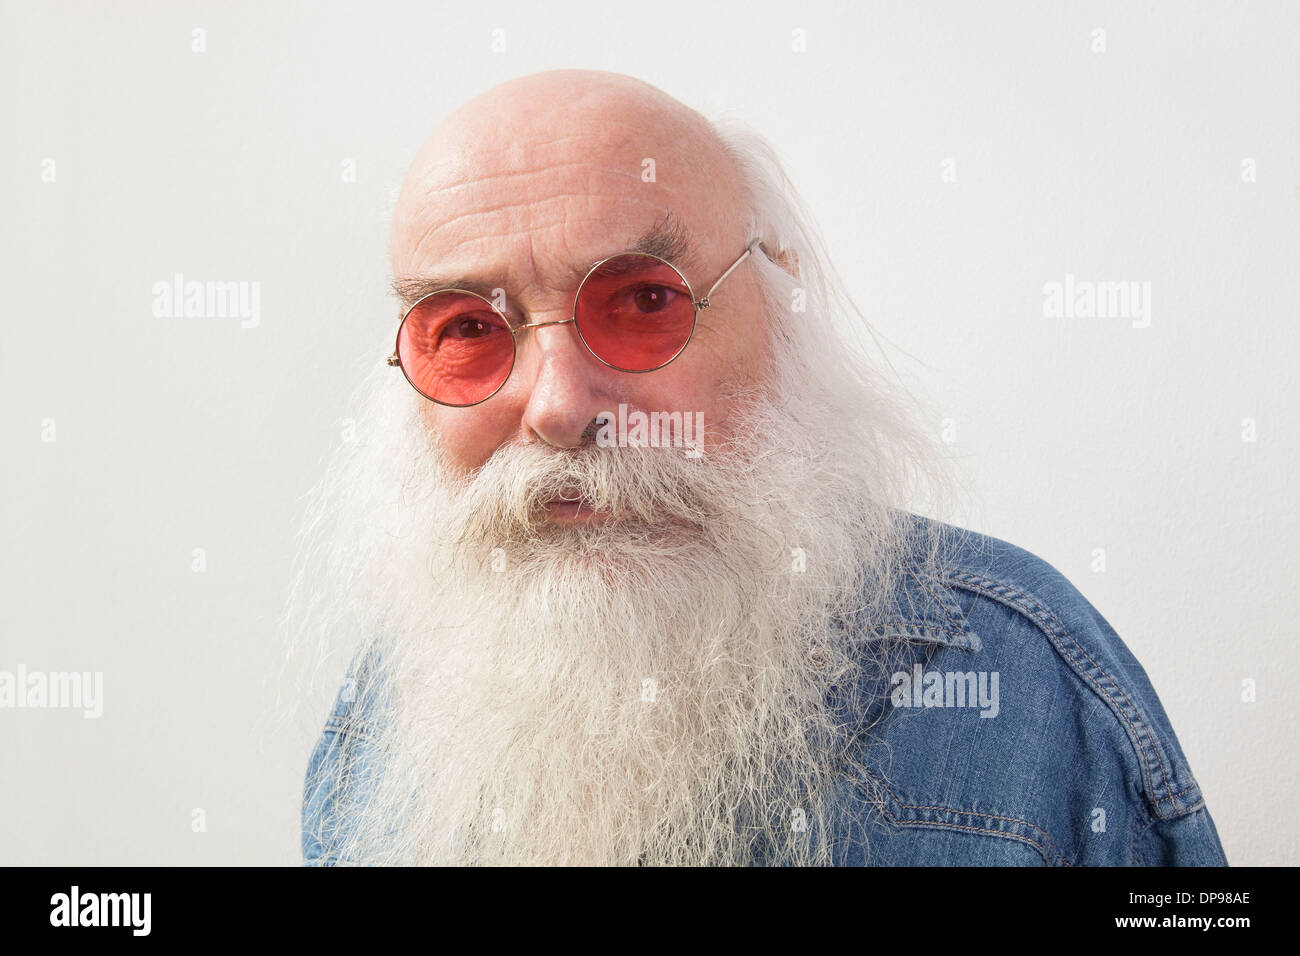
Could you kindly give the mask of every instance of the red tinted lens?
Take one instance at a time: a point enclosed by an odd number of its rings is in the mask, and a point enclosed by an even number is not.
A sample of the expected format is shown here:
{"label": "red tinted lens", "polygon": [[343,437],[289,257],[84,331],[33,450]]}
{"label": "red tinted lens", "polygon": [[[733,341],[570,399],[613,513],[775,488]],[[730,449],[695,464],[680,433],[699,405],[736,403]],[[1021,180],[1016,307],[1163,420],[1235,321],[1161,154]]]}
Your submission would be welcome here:
{"label": "red tinted lens", "polygon": [[586,278],[578,294],[575,314],[578,331],[589,349],[604,362],[624,371],[648,371],[666,364],[686,346],[693,332],[695,309],[690,291],[681,275],[671,266],[653,257],[637,254],[615,256],[602,264]]}
{"label": "red tinted lens", "polygon": [[470,405],[484,400],[500,388],[510,374],[514,359],[513,336],[501,315],[485,300],[475,295],[459,292],[441,292],[420,300],[407,314],[398,333],[397,350],[403,372],[414,387],[429,399],[449,405]]}

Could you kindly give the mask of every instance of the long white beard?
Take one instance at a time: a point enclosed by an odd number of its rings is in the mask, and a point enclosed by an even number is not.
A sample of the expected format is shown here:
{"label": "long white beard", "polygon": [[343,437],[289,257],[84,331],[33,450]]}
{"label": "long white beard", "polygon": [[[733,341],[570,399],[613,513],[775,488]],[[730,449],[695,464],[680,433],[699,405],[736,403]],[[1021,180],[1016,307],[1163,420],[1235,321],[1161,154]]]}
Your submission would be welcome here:
{"label": "long white beard", "polygon": [[[703,459],[688,458],[681,448],[555,448],[540,444],[502,446],[470,479],[451,477],[410,396],[390,380],[375,389],[380,416],[369,439],[336,464],[318,498],[297,598],[304,627],[336,632],[361,627],[373,669],[362,692],[382,697],[383,725],[361,728],[379,765],[363,776],[345,762],[334,785],[346,823],[328,850],[357,863],[682,864],[827,863],[847,750],[861,728],[863,702],[852,691],[888,669],[888,648],[854,637],[881,613],[905,557],[893,463],[884,460],[880,418],[800,375],[771,390],[792,397],[777,404],[757,392],[739,396],[722,442],[708,435]],[[622,523],[561,527],[543,520],[542,503],[569,488],[599,509],[628,515]]]}

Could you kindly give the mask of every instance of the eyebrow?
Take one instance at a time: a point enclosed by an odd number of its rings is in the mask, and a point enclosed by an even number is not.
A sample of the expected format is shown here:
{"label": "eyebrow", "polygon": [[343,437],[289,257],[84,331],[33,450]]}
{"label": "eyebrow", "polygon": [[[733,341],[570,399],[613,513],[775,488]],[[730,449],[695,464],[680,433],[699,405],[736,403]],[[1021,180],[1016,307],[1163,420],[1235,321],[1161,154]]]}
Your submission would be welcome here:
{"label": "eyebrow", "polygon": [[[669,211],[664,219],[641,234],[627,247],[620,251],[653,255],[672,264],[685,274],[695,274],[699,261],[698,247],[688,228]],[[495,289],[504,288],[506,284],[498,279],[476,277],[472,275],[432,272],[414,276],[395,276],[392,283],[392,291],[401,302],[408,307],[425,296],[443,289],[463,289],[491,299]],[[565,273],[565,282],[575,285],[590,271],[593,262],[580,265],[570,265]]]}

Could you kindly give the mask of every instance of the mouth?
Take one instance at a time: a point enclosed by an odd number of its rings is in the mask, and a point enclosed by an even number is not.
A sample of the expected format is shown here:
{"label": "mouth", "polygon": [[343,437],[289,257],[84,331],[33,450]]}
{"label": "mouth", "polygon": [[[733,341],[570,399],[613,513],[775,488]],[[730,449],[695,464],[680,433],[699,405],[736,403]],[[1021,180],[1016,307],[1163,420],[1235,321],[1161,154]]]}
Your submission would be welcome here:
{"label": "mouth", "polygon": [[550,521],[560,524],[585,524],[602,523],[615,520],[616,514],[595,510],[588,501],[572,489],[564,489],[561,493],[547,502],[544,508]]}

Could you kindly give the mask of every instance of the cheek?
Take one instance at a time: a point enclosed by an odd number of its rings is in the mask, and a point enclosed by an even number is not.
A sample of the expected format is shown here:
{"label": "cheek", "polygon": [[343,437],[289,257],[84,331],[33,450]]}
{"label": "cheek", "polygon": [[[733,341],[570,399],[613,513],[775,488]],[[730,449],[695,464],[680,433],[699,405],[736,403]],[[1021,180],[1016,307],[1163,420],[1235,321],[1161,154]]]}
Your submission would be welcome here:
{"label": "cheek", "polygon": [[[730,410],[729,391],[732,379],[730,371],[715,360],[700,364],[688,364],[680,362],[645,377],[636,393],[628,395],[628,399],[638,408],[648,411],[679,412],[693,416],[700,414],[706,431],[726,432],[724,426]],[[650,381],[657,376],[664,376],[656,381]]]}
{"label": "cheek", "polygon": [[760,292],[751,283],[738,289],[738,300],[732,308],[701,317],[688,352],[694,350],[692,366],[704,376],[716,377],[737,385],[754,384],[765,376],[770,350],[770,333]]}
{"label": "cheek", "polygon": [[761,307],[755,301],[742,311],[728,315],[725,322],[706,330],[699,343],[701,347],[682,364],[681,379],[675,382],[679,396],[694,408],[713,414],[716,421],[722,422],[731,403],[731,397],[736,391],[762,385],[767,381],[771,343],[767,324],[761,318]]}
{"label": "cheek", "polygon": [[446,408],[430,402],[423,412],[424,422],[437,437],[453,467],[466,474],[484,464],[496,449],[508,439],[511,428],[500,425],[488,411],[480,411],[475,407],[462,409]]}
{"label": "cheek", "polygon": [[743,314],[746,318],[735,326],[735,351],[737,364],[744,373],[748,382],[757,381],[767,367],[771,345],[770,331],[767,316],[759,290],[750,283],[747,287],[747,294]]}

